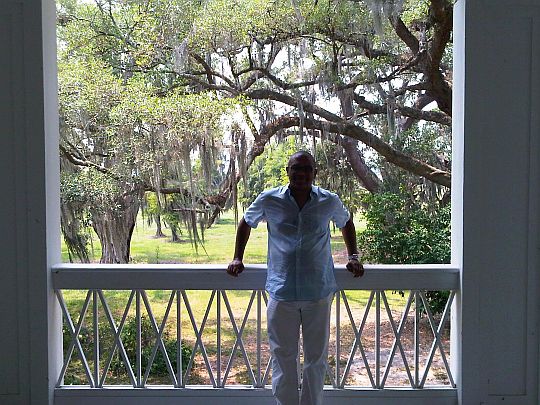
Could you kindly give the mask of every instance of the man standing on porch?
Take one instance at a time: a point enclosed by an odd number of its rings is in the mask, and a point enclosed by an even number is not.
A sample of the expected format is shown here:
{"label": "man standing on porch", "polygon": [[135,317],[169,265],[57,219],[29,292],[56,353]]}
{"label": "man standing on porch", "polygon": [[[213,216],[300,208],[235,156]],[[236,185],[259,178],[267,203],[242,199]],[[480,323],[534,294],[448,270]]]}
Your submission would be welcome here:
{"label": "man standing on porch", "polygon": [[[323,405],[322,401],[330,328],[330,311],[333,295],[337,289],[331,252],[329,224],[332,220],[341,231],[348,251],[347,269],[357,278],[365,272],[359,260],[355,229],[351,216],[337,195],[312,184],[317,172],[313,156],[304,150],[291,155],[286,169],[290,184],[262,192],[246,211],[238,226],[234,258],[226,270],[230,275],[237,276],[244,270],[243,257],[251,228],[256,228],[260,220],[266,220],[268,232],[268,249],[266,289],[270,296],[267,307],[267,324],[270,347],[273,358],[272,391],[278,405]],[[304,356],[303,374],[300,394],[298,388],[297,358],[300,329],[302,329]]]}

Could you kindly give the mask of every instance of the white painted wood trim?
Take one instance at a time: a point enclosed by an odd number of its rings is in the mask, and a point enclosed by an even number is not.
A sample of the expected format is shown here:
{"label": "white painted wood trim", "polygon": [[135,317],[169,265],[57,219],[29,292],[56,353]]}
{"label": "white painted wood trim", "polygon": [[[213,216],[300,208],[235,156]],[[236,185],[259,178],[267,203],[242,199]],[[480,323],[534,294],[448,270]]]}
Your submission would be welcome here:
{"label": "white painted wood trim", "polygon": [[[89,265],[61,264],[53,266],[53,288],[58,289],[101,289],[105,290],[124,289],[141,289],[190,290],[194,289],[247,290],[264,289],[266,274],[266,265],[248,265],[243,273],[236,279],[226,273],[226,265],[172,265],[168,264],[158,265]],[[340,289],[351,290],[459,290],[459,270],[451,265],[366,265],[364,277],[355,278],[342,266],[336,266],[335,274]]]}
{"label": "white painted wood trim", "polygon": [[451,327],[450,341],[451,359],[451,370],[454,377],[458,392],[458,403],[463,404],[462,393],[462,298],[463,239],[463,228],[464,148],[464,124],[465,106],[464,102],[465,86],[465,0],[457,0],[454,6],[453,15],[453,64],[452,131],[452,177],[451,200],[451,262],[459,271],[459,286],[453,304],[450,323]]}
{"label": "white painted wood trim", "polygon": [[58,86],[56,28],[56,0],[41,0],[42,7],[43,63],[44,132],[45,180],[46,241],[47,267],[38,270],[46,272],[46,292],[47,307],[46,311],[47,327],[48,394],[46,398],[36,398],[35,403],[47,403],[52,405],[54,401],[55,376],[59,374],[62,364],[63,353],[62,314],[52,286],[52,273],[50,269],[51,265],[61,260],[60,205],[60,172],[59,151]]}
{"label": "white painted wood trim", "polygon": [[[109,389],[73,388],[64,388],[55,390],[55,405],[69,405],[75,403],[79,405],[158,405],[176,405],[180,403],[184,405],[206,405],[211,401],[219,400],[219,405],[274,405],[275,401],[270,389],[255,389],[246,387],[214,389],[202,386],[198,388],[181,389],[167,388],[155,388],[136,390],[130,387]],[[325,405],[389,405],[393,404],[422,405],[457,405],[457,390],[449,388],[436,388],[420,390],[406,389],[387,389],[383,390],[361,389],[334,389],[327,387],[324,393]]]}

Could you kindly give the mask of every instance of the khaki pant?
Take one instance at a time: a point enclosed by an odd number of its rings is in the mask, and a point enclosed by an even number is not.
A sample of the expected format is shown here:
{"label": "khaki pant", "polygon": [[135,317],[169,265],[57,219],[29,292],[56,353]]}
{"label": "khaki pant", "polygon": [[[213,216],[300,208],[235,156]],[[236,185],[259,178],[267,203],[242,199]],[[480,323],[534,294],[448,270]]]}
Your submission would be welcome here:
{"label": "khaki pant", "polygon": [[[277,405],[323,405],[323,389],[326,370],[329,334],[330,313],[333,293],[327,297],[317,301],[277,301],[271,298],[268,303],[267,312],[268,333],[271,352],[273,357],[272,364],[272,389]],[[304,363],[303,367],[301,389],[299,394],[297,362],[299,342],[300,328],[302,328]]]}

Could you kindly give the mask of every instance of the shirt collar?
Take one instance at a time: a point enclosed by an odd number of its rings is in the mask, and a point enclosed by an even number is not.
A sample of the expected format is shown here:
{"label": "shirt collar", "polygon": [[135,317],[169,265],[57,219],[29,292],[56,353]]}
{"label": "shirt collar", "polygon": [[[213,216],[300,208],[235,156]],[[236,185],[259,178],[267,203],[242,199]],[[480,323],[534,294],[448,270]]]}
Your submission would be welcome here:
{"label": "shirt collar", "polygon": [[[279,193],[283,194],[287,194],[290,195],[290,191],[289,184],[288,184],[284,186],[283,185],[281,192]],[[310,194],[311,197],[315,197],[317,195],[316,191],[317,187],[312,184]]]}

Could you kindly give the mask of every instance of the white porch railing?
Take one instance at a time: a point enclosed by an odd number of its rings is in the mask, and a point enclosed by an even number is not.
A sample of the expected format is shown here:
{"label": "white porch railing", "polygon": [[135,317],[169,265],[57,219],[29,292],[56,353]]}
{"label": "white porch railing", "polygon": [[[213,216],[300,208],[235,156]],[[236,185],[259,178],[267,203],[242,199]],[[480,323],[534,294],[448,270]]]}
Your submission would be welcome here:
{"label": "white porch railing", "polygon": [[[64,326],[69,336],[62,368],[57,382],[56,403],[116,403],[122,398],[129,403],[152,403],[152,398],[170,398],[191,398],[187,403],[204,403],[203,397],[221,398],[218,403],[272,403],[268,386],[271,376],[270,362],[265,331],[265,309],[267,297],[264,291],[265,265],[248,266],[239,278],[227,276],[224,265],[84,265],[63,264],[53,267],[53,285],[64,316]],[[446,265],[423,265],[391,266],[367,266],[364,278],[354,278],[341,266],[336,267],[336,277],[341,290],[334,296],[331,346],[326,397],[342,404],[362,398],[368,403],[406,403],[453,404],[457,402],[454,379],[449,364],[447,340],[442,337],[448,326],[451,306],[459,284],[459,270]],[[449,297],[440,318],[434,316],[427,301],[426,291],[449,291]],[[64,385],[64,379],[75,361],[85,376],[85,385]],[[114,381],[109,375],[114,358],[124,369],[125,382]],[[149,321],[151,338],[149,355],[143,357],[144,323],[145,318]],[[77,308],[64,297],[65,290],[85,290]],[[152,375],[152,366],[159,356],[167,371],[159,379]],[[133,347],[126,347],[126,325],[130,318],[135,326],[135,338],[130,340]],[[164,339],[166,330],[174,332],[174,355]],[[244,298],[236,296],[235,301],[245,301],[241,309],[231,304],[231,294],[237,294],[243,290]],[[162,290],[159,306],[148,296],[151,290]],[[112,344],[105,348],[101,343],[105,327]],[[192,290],[206,290],[202,309],[200,296],[192,296]],[[188,361],[183,361],[182,346],[192,349]],[[112,299],[122,300],[121,309],[111,310]],[[387,292],[396,290],[406,292],[401,300]],[[240,383],[231,374],[244,369]],[[81,341],[83,327],[86,332],[85,350]],[[157,305],[161,314],[155,315]]]}

